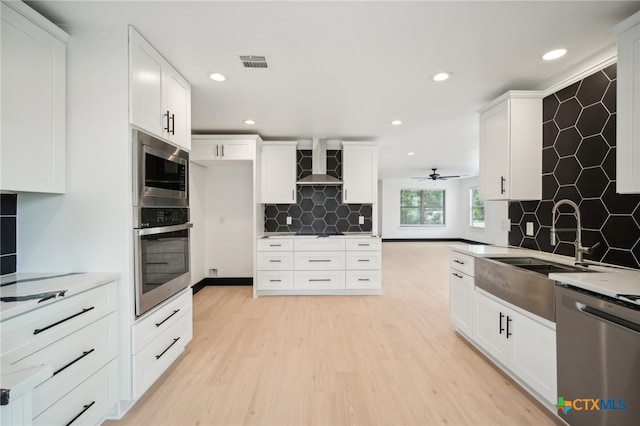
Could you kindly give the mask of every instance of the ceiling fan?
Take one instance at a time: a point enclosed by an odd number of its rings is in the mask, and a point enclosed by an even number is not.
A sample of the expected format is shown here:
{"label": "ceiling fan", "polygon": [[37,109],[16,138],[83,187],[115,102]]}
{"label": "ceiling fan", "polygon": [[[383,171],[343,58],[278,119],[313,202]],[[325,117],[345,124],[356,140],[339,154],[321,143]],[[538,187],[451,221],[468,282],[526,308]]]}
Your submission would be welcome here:
{"label": "ceiling fan", "polygon": [[423,177],[412,177],[412,179],[418,179],[422,181],[429,179],[434,180],[432,181],[441,180],[445,180],[451,178],[458,178],[462,176],[456,175],[451,175],[443,176],[439,174],[436,172],[437,168],[432,168],[433,172],[427,176]]}

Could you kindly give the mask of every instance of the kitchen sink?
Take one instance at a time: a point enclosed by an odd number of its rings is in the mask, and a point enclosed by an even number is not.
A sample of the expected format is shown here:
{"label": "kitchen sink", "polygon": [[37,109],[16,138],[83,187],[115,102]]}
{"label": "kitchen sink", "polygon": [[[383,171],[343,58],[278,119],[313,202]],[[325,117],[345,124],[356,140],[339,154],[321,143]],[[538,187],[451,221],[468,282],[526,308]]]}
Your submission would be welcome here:
{"label": "kitchen sink", "polygon": [[594,271],[584,267],[564,264],[532,257],[504,257],[502,258],[492,258],[492,260],[514,266],[523,269],[543,274],[556,273],[587,272],[594,272]]}

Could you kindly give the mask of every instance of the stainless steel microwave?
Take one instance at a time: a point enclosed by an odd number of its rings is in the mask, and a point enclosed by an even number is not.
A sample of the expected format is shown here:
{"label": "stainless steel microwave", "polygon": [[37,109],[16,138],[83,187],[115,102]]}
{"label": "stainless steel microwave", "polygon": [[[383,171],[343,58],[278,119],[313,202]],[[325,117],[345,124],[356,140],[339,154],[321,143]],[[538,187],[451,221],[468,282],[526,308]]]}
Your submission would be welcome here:
{"label": "stainless steel microwave", "polygon": [[189,164],[189,153],[169,143],[148,134],[138,129],[133,129],[133,136],[134,148],[133,152],[134,174],[134,205],[141,207],[188,207],[188,186]]}

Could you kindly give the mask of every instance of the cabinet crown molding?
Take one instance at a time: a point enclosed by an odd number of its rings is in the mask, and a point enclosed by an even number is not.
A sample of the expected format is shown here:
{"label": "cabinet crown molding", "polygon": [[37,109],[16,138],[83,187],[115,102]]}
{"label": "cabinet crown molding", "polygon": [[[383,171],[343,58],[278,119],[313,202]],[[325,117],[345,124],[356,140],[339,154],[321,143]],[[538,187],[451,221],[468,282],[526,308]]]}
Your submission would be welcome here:
{"label": "cabinet crown molding", "polygon": [[478,110],[479,114],[508,99],[542,99],[544,95],[544,91],[528,91],[516,90],[512,90],[505,93],[484,106]]}

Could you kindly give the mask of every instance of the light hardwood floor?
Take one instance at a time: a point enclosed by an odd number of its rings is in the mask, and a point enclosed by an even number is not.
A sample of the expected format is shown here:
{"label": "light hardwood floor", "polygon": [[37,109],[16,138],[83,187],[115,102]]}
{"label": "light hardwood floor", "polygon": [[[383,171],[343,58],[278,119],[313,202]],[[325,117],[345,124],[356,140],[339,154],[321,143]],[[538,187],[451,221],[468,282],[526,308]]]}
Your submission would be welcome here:
{"label": "light hardwood floor", "polygon": [[251,297],[251,287],[206,287],[194,296],[194,337],[184,354],[119,422],[111,421],[107,425],[505,425],[550,425],[554,423],[542,406],[535,402],[456,334],[448,319],[448,244],[424,242],[385,242],[383,246],[383,294],[379,296]]}

